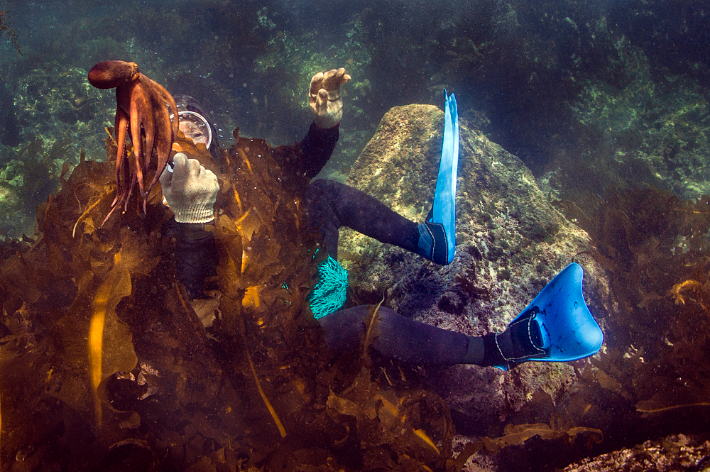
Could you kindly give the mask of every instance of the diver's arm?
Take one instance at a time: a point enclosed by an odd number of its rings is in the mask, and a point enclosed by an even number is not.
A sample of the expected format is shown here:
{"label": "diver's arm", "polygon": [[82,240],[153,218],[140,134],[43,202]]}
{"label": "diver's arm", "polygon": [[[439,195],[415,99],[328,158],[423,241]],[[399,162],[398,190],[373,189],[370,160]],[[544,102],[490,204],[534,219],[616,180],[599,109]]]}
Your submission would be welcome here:
{"label": "diver's arm", "polygon": [[344,68],[315,73],[311,80],[309,90],[309,104],[314,117],[314,121],[311,126],[307,135],[301,143],[304,175],[310,179],[317,175],[329,159],[339,138],[339,127],[343,112],[343,103],[341,91],[341,86],[349,81],[351,77],[346,72]]}
{"label": "diver's arm", "polygon": [[339,137],[339,123],[330,128],[322,129],[314,121],[310,127],[308,132],[304,139],[300,142],[301,152],[301,174],[310,180],[318,174],[328,161],[332,154]]}
{"label": "diver's arm", "polygon": [[174,235],[177,246],[177,266],[178,278],[182,282],[191,298],[195,298],[202,294],[205,278],[216,274],[217,253],[214,235],[205,228],[214,221],[214,205],[219,187],[215,174],[205,168],[195,159],[188,159],[183,153],[177,153],[173,159],[174,167],[171,172],[166,168],[160,178],[161,185],[165,199],[175,215]]}
{"label": "diver's arm", "polygon": [[343,68],[323,72],[319,72],[314,75],[311,80],[309,90],[309,104],[314,116],[314,121],[317,126],[322,129],[326,129],[334,127],[338,125],[342,118],[343,101],[341,91],[341,85],[347,83],[351,78]]}
{"label": "diver's arm", "polygon": [[301,143],[303,163],[303,174],[310,179],[317,175],[329,159],[339,138],[339,126],[343,113],[343,103],[341,91],[341,86],[349,81],[351,77],[346,72],[344,68],[315,73],[311,80],[309,90],[309,104],[314,117],[314,121],[311,126],[307,135]]}
{"label": "diver's arm", "polygon": [[314,119],[305,138],[299,143],[294,146],[278,146],[272,149],[272,155],[284,171],[284,185],[296,194],[304,191],[310,180],[318,174],[329,160],[339,138],[339,125],[342,118],[343,108],[343,103],[340,86],[350,80],[350,76],[342,68],[317,73],[312,77],[309,90],[309,103]]}
{"label": "diver's arm", "polygon": [[213,221],[204,224],[188,223],[177,223],[176,240],[177,257],[176,262],[178,278],[185,288],[191,299],[198,298],[202,295],[205,279],[212,276],[216,275],[216,268],[218,264],[218,254],[214,234],[210,231],[206,230],[205,226],[214,222]]}

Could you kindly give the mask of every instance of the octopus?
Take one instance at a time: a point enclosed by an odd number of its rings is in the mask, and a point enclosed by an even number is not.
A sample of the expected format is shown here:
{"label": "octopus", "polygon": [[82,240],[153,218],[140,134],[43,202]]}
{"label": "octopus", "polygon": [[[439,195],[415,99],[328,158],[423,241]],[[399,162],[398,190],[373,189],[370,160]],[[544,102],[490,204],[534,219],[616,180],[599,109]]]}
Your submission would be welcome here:
{"label": "octopus", "polygon": [[[143,212],[146,212],[146,198],[155,184],[169,161],[173,143],[178,133],[178,114],[175,100],[165,88],[139,72],[137,64],[123,61],[107,61],[96,64],[89,72],[88,80],[95,87],[101,89],[116,88],[117,108],[115,118],[115,135],[117,147],[116,166],[116,195],[104,222],[108,220],[112,213],[123,204],[125,212],[137,182],[143,201]],[[129,131],[133,148],[133,164],[126,152],[126,136]],[[154,169],[152,178],[147,186],[144,180]],[[171,113],[175,118],[171,122]]]}

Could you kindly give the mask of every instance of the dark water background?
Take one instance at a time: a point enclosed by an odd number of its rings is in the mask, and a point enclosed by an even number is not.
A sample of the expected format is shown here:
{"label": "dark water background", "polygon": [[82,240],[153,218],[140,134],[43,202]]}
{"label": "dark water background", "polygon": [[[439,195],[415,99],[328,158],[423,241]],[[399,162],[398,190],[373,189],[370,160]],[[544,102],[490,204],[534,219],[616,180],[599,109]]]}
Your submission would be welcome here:
{"label": "dark water background", "polygon": [[[632,311],[653,302],[638,293],[666,295],[672,285],[692,276],[704,284],[707,278],[707,244],[692,248],[682,267],[696,265],[693,273],[681,274],[679,260],[638,249],[643,238],[670,237],[703,225],[677,225],[670,214],[634,219],[642,210],[631,205],[643,201],[632,189],[653,189],[663,193],[647,202],[656,209],[674,197],[697,200],[710,192],[710,114],[708,98],[710,79],[710,7],[700,0],[659,1],[495,0],[446,1],[280,1],[123,1],[3,2],[0,9],[12,12],[3,21],[16,31],[21,55],[5,31],[0,40],[0,231],[15,236],[32,231],[34,209],[55,188],[63,162],[78,163],[80,149],[85,149],[89,158],[105,159],[103,126],[112,125],[114,92],[93,90],[84,79],[92,64],[109,59],[134,60],[146,74],[174,93],[187,93],[201,100],[220,130],[222,145],[229,145],[232,130],[239,126],[241,135],[263,137],[276,145],[301,140],[312,118],[306,104],[309,79],[317,71],[345,66],[353,80],[344,87],[345,110],[338,149],[324,174],[342,180],[384,113],[393,106],[422,102],[441,106],[443,89],[456,93],[460,115],[531,167],[543,190],[555,200],[562,200],[570,218],[584,216],[594,240],[618,248],[604,255],[617,257],[617,264],[606,267],[629,286],[617,291],[628,314],[639,320],[628,342],[647,342],[645,353],[658,353],[664,346],[654,317],[671,317],[672,300],[644,319],[649,310]],[[702,369],[677,360],[664,365],[669,378],[695,376],[697,399],[707,398],[707,357],[701,354],[710,344],[704,334],[696,346]],[[666,272],[653,280],[650,271],[634,282],[623,274],[632,272],[642,255]],[[621,224],[623,214],[628,224],[624,238],[608,230]],[[624,374],[631,386],[634,375],[652,377],[634,369]],[[22,162],[35,162],[32,185],[28,184],[28,166]],[[707,331],[705,315],[697,308],[698,324]],[[696,300],[710,300],[707,288],[695,295]],[[694,431],[705,428],[683,415]],[[610,208],[595,220],[592,210]],[[658,431],[674,432],[669,422]],[[686,325],[678,331],[688,334],[693,327]],[[610,334],[625,340],[626,332]]]}
{"label": "dark water background", "polygon": [[[310,119],[306,105],[308,80],[315,71],[344,66],[354,78],[347,87],[343,140],[331,169],[346,170],[386,110],[395,105],[426,103],[440,105],[443,88],[457,93],[460,113],[486,129],[492,139],[523,159],[539,175],[558,166],[555,156],[571,159],[600,152],[600,141],[617,140],[645,127],[657,125],[658,116],[679,111],[662,103],[681,100],[691,93],[701,102],[707,95],[710,23],[702,1],[609,2],[473,0],[449,2],[400,1],[264,2],[249,1],[131,2],[7,2],[2,8],[11,12],[10,24],[17,32],[23,56],[17,55],[5,34],[0,59],[3,82],[0,144],[14,147],[35,137],[40,120],[50,129],[57,115],[39,115],[36,110],[9,110],[22,92],[19,82],[32,71],[44,71],[46,77],[57,76],[68,68],[89,69],[94,63],[111,58],[136,61],[143,71],[175,93],[190,93],[204,102],[227,139],[236,125],[244,134],[265,137],[275,144],[300,140]],[[68,136],[76,147],[91,133],[101,133],[96,128]],[[34,98],[30,89],[27,99],[52,103],[51,93]],[[707,113],[704,103],[693,118],[700,124]],[[101,93],[105,106],[109,107],[110,93]],[[51,90],[68,81],[55,81]],[[619,104],[618,94],[624,94],[626,101]],[[683,196],[697,197],[697,190]]]}

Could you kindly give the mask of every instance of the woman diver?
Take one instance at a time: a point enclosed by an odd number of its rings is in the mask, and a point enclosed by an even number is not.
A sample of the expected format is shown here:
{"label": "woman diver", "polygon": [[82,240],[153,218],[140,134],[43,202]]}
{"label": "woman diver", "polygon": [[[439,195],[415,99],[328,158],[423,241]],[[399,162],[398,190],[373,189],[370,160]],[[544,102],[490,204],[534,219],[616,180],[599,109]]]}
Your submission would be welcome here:
{"label": "woman diver", "polygon": [[[418,224],[408,220],[367,194],[335,181],[319,180],[311,181],[328,161],[338,140],[343,104],[340,87],[350,79],[343,68],[315,74],[310,83],[310,106],[314,119],[306,136],[300,143],[299,159],[281,164],[286,172],[305,186],[305,202],[309,226],[319,231],[331,258],[337,259],[338,231],[343,225],[380,241],[401,247],[439,264],[449,264],[453,259],[455,243],[454,211],[456,170],[458,158],[458,122],[454,97],[447,97],[446,121],[442,160],[432,214],[424,223]],[[571,361],[594,354],[599,350],[604,336],[584,303],[581,288],[582,268],[572,263],[558,275],[502,333],[491,333],[481,337],[468,336],[411,320],[385,307],[379,309],[379,335],[370,344],[380,355],[419,365],[442,365],[471,364],[496,367],[506,370],[527,361]],[[184,154],[179,152],[173,159],[173,167],[164,171],[160,178],[165,200],[174,213],[178,228],[178,274],[192,298],[202,296],[204,279],[213,274],[217,263],[217,252],[213,234],[204,227],[213,221],[213,209],[219,188],[215,174]],[[324,330],[327,347],[333,351],[344,351],[358,347],[368,311],[366,305],[327,313],[314,313]],[[176,95],[180,130],[197,144],[204,144],[217,161],[220,157],[216,131],[197,101],[190,96]],[[453,195],[443,187],[440,183],[446,179],[453,182]],[[315,294],[311,299],[312,308],[319,295]]]}

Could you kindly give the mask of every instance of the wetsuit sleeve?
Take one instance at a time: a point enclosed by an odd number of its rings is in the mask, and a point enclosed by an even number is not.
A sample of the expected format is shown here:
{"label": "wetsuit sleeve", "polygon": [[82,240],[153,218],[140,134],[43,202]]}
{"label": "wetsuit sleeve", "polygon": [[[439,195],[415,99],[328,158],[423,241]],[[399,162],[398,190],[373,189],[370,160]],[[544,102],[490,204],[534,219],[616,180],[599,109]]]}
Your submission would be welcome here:
{"label": "wetsuit sleeve", "polygon": [[297,194],[302,193],[312,178],[318,174],[330,158],[339,138],[339,125],[328,129],[320,129],[316,124],[312,123],[306,136],[300,143],[288,146],[278,146],[272,149],[272,155],[282,169],[285,188]]}
{"label": "wetsuit sleeve", "polygon": [[204,230],[204,224],[176,223],[170,231],[176,239],[177,263],[178,278],[182,282],[191,299],[198,298],[202,295],[206,278],[216,275],[216,267],[218,263],[218,254],[213,232]]}
{"label": "wetsuit sleeve", "polygon": [[323,168],[330,158],[339,138],[339,125],[326,129],[321,129],[314,123],[312,123],[306,136],[300,143],[302,151],[302,166],[304,175],[310,179],[316,176]]}

